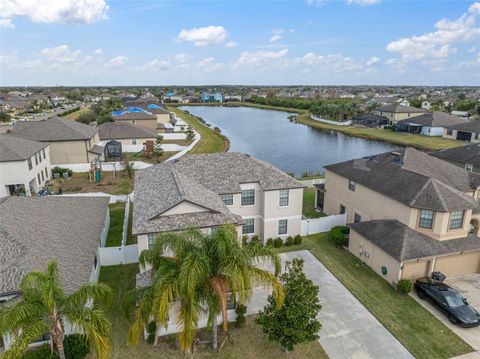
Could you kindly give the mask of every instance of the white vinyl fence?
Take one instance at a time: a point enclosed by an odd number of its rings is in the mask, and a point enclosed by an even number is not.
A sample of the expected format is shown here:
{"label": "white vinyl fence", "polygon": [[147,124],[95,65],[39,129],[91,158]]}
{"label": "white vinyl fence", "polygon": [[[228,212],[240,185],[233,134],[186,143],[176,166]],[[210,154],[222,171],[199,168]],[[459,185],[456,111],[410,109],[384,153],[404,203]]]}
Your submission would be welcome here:
{"label": "white vinyl fence", "polygon": [[342,226],[346,224],[346,214],[342,214],[338,215],[334,215],[313,219],[307,219],[301,220],[301,235],[303,236],[308,235],[330,231],[331,228],[337,226]]}
{"label": "white vinyl fence", "polygon": [[123,264],[137,263],[139,258],[138,247],[137,243],[132,245],[124,245],[117,247],[103,247],[99,249],[100,256],[100,260],[101,266],[107,266]]}
{"label": "white vinyl fence", "polygon": [[323,178],[317,178],[319,179],[303,180],[299,180],[300,184],[301,183],[307,187],[314,187],[314,185],[319,184],[325,183],[325,179]]}
{"label": "white vinyl fence", "polygon": [[325,119],[312,115],[310,115],[311,119],[316,121],[328,124],[339,126],[348,126],[352,125],[352,121],[350,120],[341,122],[339,121],[333,121]]}

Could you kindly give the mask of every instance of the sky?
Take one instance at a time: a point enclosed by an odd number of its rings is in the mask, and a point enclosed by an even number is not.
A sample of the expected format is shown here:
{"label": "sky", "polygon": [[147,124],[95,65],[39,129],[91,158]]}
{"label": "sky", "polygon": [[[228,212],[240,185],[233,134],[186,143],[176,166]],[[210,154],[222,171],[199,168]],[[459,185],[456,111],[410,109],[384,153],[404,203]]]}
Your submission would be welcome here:
{"label": "sky", "polygon": [[217,85],[453,85],[480,85],[480,2],[470,1],[414,0],[284,0],[280,1],[214,0],[0,0],[0,86],[42,86]]}

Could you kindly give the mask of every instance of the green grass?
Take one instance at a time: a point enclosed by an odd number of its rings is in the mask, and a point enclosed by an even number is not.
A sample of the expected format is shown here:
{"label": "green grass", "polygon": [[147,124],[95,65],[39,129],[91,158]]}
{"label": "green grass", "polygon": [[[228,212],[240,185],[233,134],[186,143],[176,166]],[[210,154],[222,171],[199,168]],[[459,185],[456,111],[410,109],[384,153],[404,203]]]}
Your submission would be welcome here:
{"label": "green grass", "polygon": [[435,359],[445,359],[474,351],[471,347],[455,334],[433,315],[408,295],[401,295],[396,292],[393,287],[368,267],[364,265],[352,254],[345,250],[336,248],[327,233],[303,237],[303,244],[294,246],[280,248],[280,251],[291,251],[305,249],[310,250],[343,284],[416,358]]}
{"label": "green grass", "polygon": [[123,225],[124,221],[125,209],[125,205],[126,204],[122,203],[109,204],[110,214],[110,225],[106,242],[106,247],[115,247],[121,245]]}
{"label": "green grass", "polygon": [[134,203],[130,202],[129,207],[128,227],[126,243],[128,245],[137,243],[137,237],[132,235],[133,217],[133,204]]}
{"label": "green grass", "polygon": [[318,218],[323,217],[326,215],[324,213],[316,211],[315,208],[315,195],[316,189],[314,188],[308,187],[310,188],[304,188],[303,197],[303,215],[308,218]]}
{"label": "green grass", "polygon": [[198,132],[201,136],[200,140],[189,153],[194,154],[207,153],[211,153],[224,152],[228,150],[229,143],[226,137],[215,132],[207,126],[206,126],[192,116],[181,110],[173,106],[167,106],[168,110],[173,112],[187,123]]}
{"label": "green grass", "polygon": [[[185,358],[177,349],[175,336],[164,337],[160,338],[160,347],[155,351],[152,346],[141,340],[138,346],[134,348],[127,345],[127,335],[129,323],[122,309],[122,296],[135,286],[135,275],[138,271],[138,264],[129,264],[116,266],[102,267],[99,281],[108,284],[113,290],[115,295],[113,304],[109,310],[108,315],[112,325],[110,337],[112,349],[110,357],[116,359],[130,359],[134,358],[151,359],[157,358],[178,359]],[[207,358],[230,359],[253,359],[257,358],[270,359],[278,358],[293,359],[310,358],[327,359],[327,356],[317,341],[298,346],[293,353],[284,353],[278,344],[267,339],[252,317],[248,317],[246,325],[242,329],[237,329],[232,326],[230,330],[234,344],[226,343],[222,351],[217,354],[212,353],[207,345],[200,346],[195,354],[195,358],[202,359]],[[197,333],[201,340],[209,340],[210,334],[207,330],[203,329]],[[223,341],[223,335],[219,331],[219,342]]]}

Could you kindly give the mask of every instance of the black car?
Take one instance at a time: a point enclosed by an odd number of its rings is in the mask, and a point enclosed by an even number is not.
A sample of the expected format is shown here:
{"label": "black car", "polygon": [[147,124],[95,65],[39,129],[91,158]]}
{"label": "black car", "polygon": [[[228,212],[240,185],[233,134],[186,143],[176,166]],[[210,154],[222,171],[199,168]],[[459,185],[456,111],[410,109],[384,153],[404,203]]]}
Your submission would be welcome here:
{"label": "black car", "polygon": [[430,278],[421,278],[416,280],[415,287],[418,297],[422,299],[430,299],[436,306],[447,314],[451,323],[460,325],[464,327],[474,327],[480,325],[480,314],[473,307],[469,305],[466,299],[456,290],[442,282],[436,281]]}

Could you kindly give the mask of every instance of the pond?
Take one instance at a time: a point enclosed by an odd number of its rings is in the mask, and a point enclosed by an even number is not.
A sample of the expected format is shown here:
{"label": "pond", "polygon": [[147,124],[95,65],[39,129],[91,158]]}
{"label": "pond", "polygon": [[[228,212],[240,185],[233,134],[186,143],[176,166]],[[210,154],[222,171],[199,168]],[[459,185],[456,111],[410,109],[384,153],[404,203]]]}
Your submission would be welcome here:
{"label": "pond", "polygon": [[293,114],[285,112],[244,107],[198,106],[182,106],[181,109],[201,117],[213,127],[218,126],[231,143],[229,151],[247,153],[254,157],[271,163],[286,172],[299,176],[306,172],[321,172],[326,165],[388,151],[399,147],[385,143],[347,136],[341,133],[316,129],[289,121],[288,117]]}

